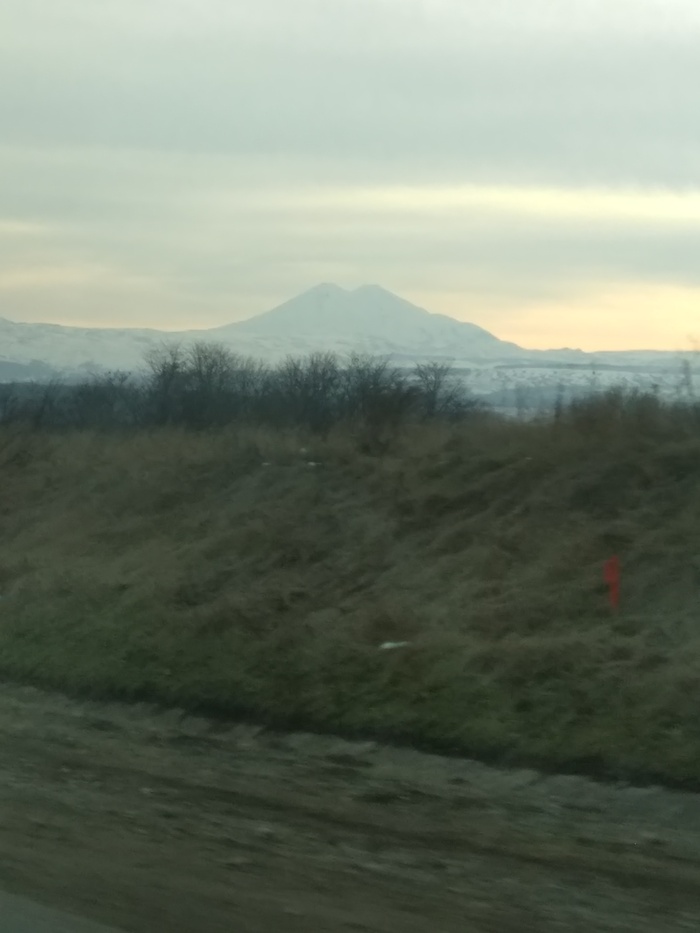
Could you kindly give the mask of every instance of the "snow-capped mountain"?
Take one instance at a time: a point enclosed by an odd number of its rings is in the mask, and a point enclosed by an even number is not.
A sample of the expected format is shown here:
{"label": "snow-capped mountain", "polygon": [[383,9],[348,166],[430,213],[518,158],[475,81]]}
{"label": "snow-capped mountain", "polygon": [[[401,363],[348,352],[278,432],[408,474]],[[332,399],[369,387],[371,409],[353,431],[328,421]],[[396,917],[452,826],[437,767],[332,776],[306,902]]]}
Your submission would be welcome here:
{"label": "snow-capped mountain", "polygon": [[80,371],[90,369],[139,367],[149,347],[161,342],[215,341],[245,354],[271,359],[323,349],[344,353],[354,350],[404,359],[422,359],[438,356],[474,361],[490,361],[522,357],[525,352],[514,344],[502,341],[482,328],[422,309],[378,286],[365,286],[349,291],[332,284],[321,284],[262,315],[213,329],[170,332],[142,329],[111,329],[70,327],[46,324],[21,324],[0,318],[0,361],[25,364],[38,362],[58,370]]}
{"label": "snow-capped mountain", "polygon": [[397,296],[377,285],[368,285],[349,291],[333,284],[321,284],[268,312],[245,321],[212,330],[210,336],[227,341],[253,342],[271,352],[278,350],[288,354],[290,347],[310,347],[343,351],[354,350],[400,356],[424,357],[434,355],[463,356],[470,359],[510,358],[522,354],[522,350],[514,344],[502,341],[487,331],[473,324],[460,322],[445,315],[433,314]]}
{"label": "snow-capped mountain", "polygon": [[271,361],[324,349],[342,354],[355,351],[390,357],[398,364],[429,360],[449,360],[468,377],[472,389],[488,397],[511,398],[526,388],[546,397],[563,385],[581,389],[618,383],[646,389],[654,385],[669,393],[688,383],[688,374],[675,354],[650,351],[590,354],[570,349],[531,351],[502,340],[478,326],[427,311],[374,284],[350,290],[326,283],[315,287],[269,311],[246,320],[216,328],[173,333],[149,329],[105,329],[17,323],[0,318],[0,381],[19,379],[44,379],[54,375],[78,375],[106,369],[140,369],[147,351],[160,343],[206,341],[220,343],[239,353]]}

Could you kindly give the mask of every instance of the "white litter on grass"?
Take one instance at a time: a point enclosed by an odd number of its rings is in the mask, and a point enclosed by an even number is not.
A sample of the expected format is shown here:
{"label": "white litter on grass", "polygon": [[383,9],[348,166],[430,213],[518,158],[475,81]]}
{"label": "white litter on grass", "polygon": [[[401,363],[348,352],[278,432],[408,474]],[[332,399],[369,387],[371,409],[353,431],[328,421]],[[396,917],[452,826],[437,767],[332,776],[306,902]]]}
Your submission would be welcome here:
{"label": "white litter on grass", "polygon": [[411,642],[403,641],[401,642],[386,642],[380,645],[380,650],[393,650],[409,646]]}

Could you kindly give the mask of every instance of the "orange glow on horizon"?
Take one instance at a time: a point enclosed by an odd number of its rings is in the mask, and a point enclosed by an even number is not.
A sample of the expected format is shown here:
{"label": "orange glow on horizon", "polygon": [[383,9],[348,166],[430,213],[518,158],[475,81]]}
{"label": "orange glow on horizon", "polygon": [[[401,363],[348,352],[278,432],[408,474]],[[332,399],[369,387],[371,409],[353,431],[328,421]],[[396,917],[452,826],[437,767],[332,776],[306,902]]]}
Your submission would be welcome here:
{"label": "orange glow on horizon", "polygon": [[661,350],[686,353],[700,346],[700,289],[671,286],[631,284],[605,288],[579,298],[543,304],[528,304],[510,309],[502,308],[491,312],[464,314],[465,305],[476,310],[477,302],[464,295],[435,295],[428,308],[483,327],[502,339],[516,343],[528,349],[556,349],[567,347],[592,352],[610,350]]}

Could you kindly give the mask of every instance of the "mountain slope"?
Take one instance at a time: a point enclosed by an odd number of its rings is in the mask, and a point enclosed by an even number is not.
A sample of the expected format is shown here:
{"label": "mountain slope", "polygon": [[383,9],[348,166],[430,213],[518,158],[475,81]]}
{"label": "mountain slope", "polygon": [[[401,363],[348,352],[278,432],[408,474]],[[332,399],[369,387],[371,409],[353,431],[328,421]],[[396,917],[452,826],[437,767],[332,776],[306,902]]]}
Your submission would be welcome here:
{"label": "mountain slope", "polygon": [[390,357],[399,362],[442,359],[454,361],[457,365],[485,371],[496,366],[520,368],[547,367],[546,381],[555,384],[562,379],[557,370],[565,371],[570,364],[593,367],[605,362],[608,368],[624,368],[632,363],[645,369],[658,371],[676,360],[672,353],[643,353],[589,354],[569,349],[539,351],[527,350],[499,338],[478,326],[422,309],[376,285],[366,285],[351,291],[325,282],[265,313],[243,321],[216,328],[169,332],[147,329],[109,329],[18,323],[0,317],[0,380],[18,364],[28,373],[14,378],[28,378],[43,368],[74,375],[102,369],[134,369],[140,367],[147,351],[161,342],[191,343],[196,340],[217,342],[243,354],[271,361],[324,349],[342,354],[357,351]]}
{"label": "mountain slope", "polygon": [[500,340],[480,327],[428,312],[376,285],[363,286],[350,292],[334,284],[321,284],[265,313],[247,320],[211,329],[180,332],[163,332],[151,329],[111,329],[71,327],[48,324],[22,324],[0,318],[0,362],[28,364],[38,362],[58,369],[77,372],[92,368],[133,368],[140,364],[146,351],[158,342],[209,340],[219,342],[246,354],[272,359],[289,354],[304,354],[314,350],[330,350],[343,353],[355,350],[376,354],[418,359],[433,356],[446,356],[477,360],[507,359],[521,356],[524,352],[515,345]]}
{"label": "mountain slope", "polygon": [[377,285],[368,285],[349,291],[325,282],[266,313],[242,322],[215,329],[209,333],[228,342],[233,338],[248,342],[252,340],[265,344],[271,339],[276,342],[285,341],[288,345],[307,344],[330,349],[362,349],[370,352],[393,353],[419,356],[432,353],[505,358],[523,353],[516,345],[502,341],[478,326],[457,321],[444,315],[434,314],[412,304]]}
{"label": "mountain slope", "polygon": [[36,367],[47,367],[61,371],[78,373],[100,368],[132,368],[140,363],[146,350],[170,335],[156,330],[140,329],[119,329],[85,328],[48,324],[36,324],[18,323],[0,317],[0,364],[32,364]]}

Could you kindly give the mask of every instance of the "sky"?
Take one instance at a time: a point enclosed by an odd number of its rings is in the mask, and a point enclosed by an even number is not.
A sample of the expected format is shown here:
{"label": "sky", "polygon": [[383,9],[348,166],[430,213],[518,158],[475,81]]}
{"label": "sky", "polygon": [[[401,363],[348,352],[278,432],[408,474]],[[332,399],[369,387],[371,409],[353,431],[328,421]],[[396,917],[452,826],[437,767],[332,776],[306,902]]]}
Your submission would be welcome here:
{"label": "sky", "polygon": [[173,329],[218,326],[262,312],[323,281],[350,287],[375,282],[426,308],[475,323],[526,347],[691,349],[700,345],[700,3],[692,0],[255,0],[0,0],[0,316],[18,321]]}

